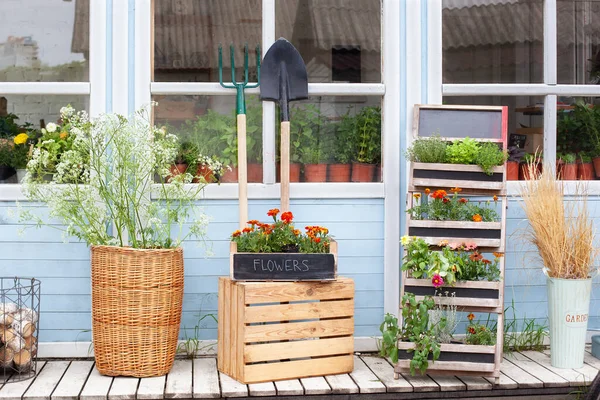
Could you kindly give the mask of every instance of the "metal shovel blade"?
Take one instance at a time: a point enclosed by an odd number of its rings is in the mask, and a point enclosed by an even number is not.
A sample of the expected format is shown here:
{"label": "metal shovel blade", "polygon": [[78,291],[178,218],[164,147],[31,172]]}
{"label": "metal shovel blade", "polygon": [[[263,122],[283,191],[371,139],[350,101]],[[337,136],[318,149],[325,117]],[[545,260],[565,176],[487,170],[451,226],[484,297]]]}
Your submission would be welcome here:
{"label": "metal shovel blade", "polygon": [[261,100],[272,101],[277,101],[281,107],[281,121],[289,121],[289,101],[307,99],[308,97],[308,81],[305,63],[297,50],[290,42],[283,38],[279,38],[268,50],[262,62],[260,74],[260,96]]}

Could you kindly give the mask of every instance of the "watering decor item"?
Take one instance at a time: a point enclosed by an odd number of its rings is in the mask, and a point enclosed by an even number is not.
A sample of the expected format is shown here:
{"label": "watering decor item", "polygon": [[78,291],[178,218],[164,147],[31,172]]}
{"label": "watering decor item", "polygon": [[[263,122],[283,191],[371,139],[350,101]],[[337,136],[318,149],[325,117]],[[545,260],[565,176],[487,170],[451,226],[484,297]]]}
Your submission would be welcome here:
{"label": "watering decor item", "polygon": [[526,229],[526,239],[537,248],[543,265],[543,271],[547,278],[551,356],[552,366],[559,368],[579,368],[583,365],[592,281],[593,276],[599,271],[594,267],[599,249],[595,246],[593,222],[587,209],[587,194],[582,186],[576,186],[573,200],[565,198],[563,182],[557,180],[552,168],[546,164],[540,173],[534,162],[528,162],[528,173],[533,179],[522,183],[520,189],[521,204],[529,223]]}
{"label": "watering decor item", "polygon": [[[73,125],[72,150],[86,152],[89,160],[72,184],[64,185],[37,180],[36,169],[27,174],[24,180],[24,191],[30,201],[42,201],[48,206],[50,221],[61,220],[65,239],[75,237],[91,246],[92,335],[97,369],[103,375],[144,377],[164,375],[171,369],[176,351],[183,297],[184,277],[182,241],[189,237],[204,238],[208,220],[197,208],[197,197],[205,185],[184,185],[192,182],[193,176],[188,172],[171,176],[169,169],[178,151],[178,137],[151,126],[148,109],[140,110],[129,118],[118,115],[103,115],[90,122],[85,113],[68,108],[63,111],[62,120],[70,119]],[[29,220],[38,226],[50,223],[37,215],[22,209],[20,221]],[[57,173],[61,174],[63,163],[70,166],[73,157],[61,157],[56,166]],[[157,185],[151,184],[156,172],[160,178]],[[170,237],[174,231],[186,233],[178,237]],[[152,194],[160,198],[153,201]]]}

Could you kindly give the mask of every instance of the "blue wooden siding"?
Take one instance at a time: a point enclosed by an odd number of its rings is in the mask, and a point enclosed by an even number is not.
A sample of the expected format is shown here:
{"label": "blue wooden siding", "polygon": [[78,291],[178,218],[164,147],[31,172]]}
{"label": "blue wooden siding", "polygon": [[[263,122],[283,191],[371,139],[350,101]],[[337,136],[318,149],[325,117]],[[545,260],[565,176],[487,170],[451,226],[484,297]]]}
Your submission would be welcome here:
{"label": "blue wooden siding", "polygon": [[[89,249],[84,243],[72,242],[65,244],[59,231],[51,227],[27,229],[22,236],[18,232],[22,227],[8,210],[16,210],[14,202],[0,202],[0,276],[34,276],[42,281],[40,340],[45,342],[60,341],[87,341],[91,340]],[[367,200],[303,200],[291,201],[297,227],[319,224],[328,227],[339,243],[339,274],[355,279],[356,286],[356,336],[376,336],[383,311],[383,199]],[[195,336],[194,329],[203,314],[217,314],[217,278],[229,274],[229,234],[237,228],[237,202],[229,200],[212,200],[199,203],[212,219],[208,229],[209,240],[205,246],[196,241],[187,241],[184,246],[186,280],[181,338]],[[249,212],[251,218],[267,221],[266,211],[279,205],[277,200],[250,201]],[[208,318],[203,321],[199,335],[200,339],[216,339],[216,323]],[[33,207],[40,215],[47,216],[47,209],[35,203],[23,204],[28,207]]]}

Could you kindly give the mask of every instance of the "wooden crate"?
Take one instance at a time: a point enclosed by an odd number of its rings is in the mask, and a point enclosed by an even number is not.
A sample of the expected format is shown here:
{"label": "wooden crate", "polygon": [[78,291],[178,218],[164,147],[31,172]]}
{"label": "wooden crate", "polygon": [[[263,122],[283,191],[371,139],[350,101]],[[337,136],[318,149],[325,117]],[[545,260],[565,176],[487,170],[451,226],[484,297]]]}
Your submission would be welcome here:
{"label": "wooden crate", "polygon": [[[436,304],[449,305],[454,305],[460,309],[467,308],[473,311],[501,312],[503,309],[503,299],[501,295],[501,290],[504,282],[473,281],[461,281],[455,282],[454,286],[445,286],[437,289],[433,287],[430,279],[426,279],[404,278],[404,292],[414,293],[418,301],[425,296],[435,296]],[[454,293],[454,297],[440,296],[436,296],[436,292],[444,294],[445,292]]]}
{"label": "wooden crate", "polygon": [[417,236],[421,238],[431,245],[438,245],[442,240],[446,240],[450,243],[474,243],[479,247],[500,247],[502,240],[502,226],[501,222],[487,222],[453,221],[421,220],[411,219],[409,214],[408,227],[408,236]]}
{"label": "wooden crate", "polygon": [[458,187],[464,189],[475,189],[479,191],[486,190],[500,191],[504,188],[505,176],[505,165],[492,167],[492,175],[486,175],[478,165],[427,163],[411,162],[411,180],[413,187],[418,188],[431,188],[429,189]]}
{"label": "wooden crate", "polygon": [[236,282],[227,277],[220,277],[219,281],[218,332],[218,370],[245,384],[335,374],[349,373],[353,370],[354,332],[354,283],[352,279],[341,277],[333,282]]}

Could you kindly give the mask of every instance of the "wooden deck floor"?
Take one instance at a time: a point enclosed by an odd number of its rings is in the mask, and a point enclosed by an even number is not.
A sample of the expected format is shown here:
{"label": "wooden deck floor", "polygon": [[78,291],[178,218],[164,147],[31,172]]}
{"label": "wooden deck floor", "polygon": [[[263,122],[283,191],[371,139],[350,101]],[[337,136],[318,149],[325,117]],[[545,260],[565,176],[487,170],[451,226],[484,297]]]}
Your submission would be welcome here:
{"label": "wooden deck floor", "polygon": [[92,360],[65,361],[38,360],[39,372],[35,378],[20,382],[0,381],[0,399],[63,400],[71,399],[94,400],[155,399],[168,398],[177,399],[236,397],[250,397],[255,398],[272,396],[285,397],[299,396],[323,398],[335,395],[336,399],[344,398],[419,399],[452,398],[510,398],[522,396],[533,398],[568,398],[567,394],[581,390],[594,379],[600,368],[600,361],[586,351],[584,368],[578,369],[556,369],[551,366],[548,352],[527,352],[506,354],[502,364],[502,374],[499,385],[493,385],[493,381],[480,377],[440,376],[404,376],[394,381],[392,365],[384,359],[365,354],[355,356],[355,370],[349,374],[245,385],[217,372],[215,358],[177,359],[172,370],[167,376],[141,379],[120,377],[112,378],[99,375]]}

